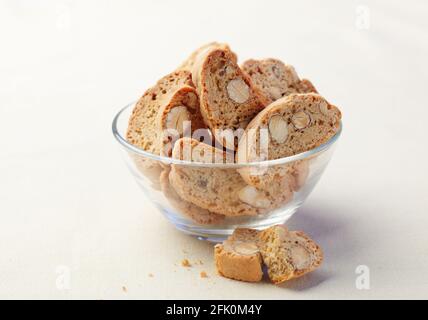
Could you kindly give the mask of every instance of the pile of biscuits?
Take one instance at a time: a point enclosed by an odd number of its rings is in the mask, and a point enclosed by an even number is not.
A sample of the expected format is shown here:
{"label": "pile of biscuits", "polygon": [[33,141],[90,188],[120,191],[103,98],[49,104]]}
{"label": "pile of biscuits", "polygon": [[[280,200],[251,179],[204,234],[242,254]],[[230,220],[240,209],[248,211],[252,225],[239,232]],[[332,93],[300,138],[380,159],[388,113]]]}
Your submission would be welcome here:
{"label": "pile of biscuits", "polygon": [[[146,151],[160,156],[183,160],[206,163],[218,162],[225,163],[248,163],[283,158],[313,149],[329,140],[339,131],[341,115],[339,109],[320,96],[309,80],[299,78],[293,67],[275,59],[249,60],[239,65],[237,56],[226,44],[210,43],[194,51],[181,66],[161,79],[152,87],[148,89],[136,104],[130,117],[126,138],[132,144]],[[310,170],[307,160],[269,167],[262,170],[248,166],[242,166],[238,169],[229,167],[191,166],[162,162],[135,156],[135,164],[142,174],[151,180],[154,187],[161,189],[168,200],[177,210],[199,224],[221,224],[226,217],[251,216],[267,213],[288,203],[305,182]]]}
{"label": "pile of biscuits", "polygon": [[[254,163],[292,156],[315,148],[327,142],[340,130],[341,112],[321,96],[309,80],[299,78],[293,67],[276,59],[250,60],[238,65],[237,56],[226,44],[210,43],[194,51],[179,68],[161,79],[151,88],[147,90],[134,107],[129,123],[126,137],[129,142],[146,151],[162,157],[202,164],[198,166],[183,163],[153,160],[145,157],[134,156],[135,167],[152,182],[152,187],[160,189],[173,207],[197,224],[224,224],[226,217],[253,216],[267,213],[288,203],[293,199],[293,195],[303,187],[310,172],[309,159],[268,166],[248,165]],[[264,265],[272,282],[277,284],[303,275],[317,268],[323,260],[322,249],[302,231],[290,231],[283,226],[274,226],[262,231],[239,228],[224,242],[216,245],[214,251],[216,266],[220,275],[231,279],[254,282],[262,280]],[[210,166],[211,163],[231,164],[248,164],[242,166]]]}

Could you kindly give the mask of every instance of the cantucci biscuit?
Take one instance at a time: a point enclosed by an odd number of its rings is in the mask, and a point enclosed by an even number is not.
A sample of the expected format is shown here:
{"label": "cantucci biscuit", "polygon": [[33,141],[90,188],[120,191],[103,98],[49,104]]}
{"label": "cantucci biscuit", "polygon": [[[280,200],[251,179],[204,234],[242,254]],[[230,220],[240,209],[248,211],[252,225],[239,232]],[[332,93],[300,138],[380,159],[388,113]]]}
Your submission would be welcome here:
{"label": "cantucci biscuit", "polygon": [[230,150],[234,150],[240,135],[252,118],[264,108],[268,103],[266,97],[256,88],[252,84],[251,80],[240,68],[236,62],[236,57],[230,50],[224,49],[209,50],[205,53],[198,56],[193,66],[192,73],[192,79],[195,84],[200,98],[200,109],[205,122],[213,133],[215,138],[224,146]]}
{"label": "cantucci biscuit", "polygon": [[160,155],[168,157],[171,157],[173,145],[178,139],[184,136],[191,136],[192,133],[197,130],[206,128],[200,113],[199,104],[199,99],[195,89],[190,86],[186,85],[180,87],[175,91],[171,92],[167,99],[165,99],[166,103],[160,107],[156,119],[158,130],[158,139],[160,144],[159,151]]}
{"label": "cantucci biscuit", "polygon": [[160,176],[160,182],[161,188],[165,196],[173,207],[177,209],[181,213],[182,213],[187,217],[199,224],[204,225],[213,224],[217,224],[223,221],[226,216],[214,213],[213,213],[205,209],[200,208],[193,204],[180,198],[170,184],[169,179],[170,169],[166,167]]}
{"label": "cantucci biscuit", "polygon": [[191,73],[187,71],[181,70],[172,73],[159,80],[156,85],[146,91],[142,97],[139,100],[134,108],[129,121],[127,133],[126,135],[128,142],[144,150],[154,154],[159,155],[161,146],[158,139],[159,129],[157,119],[160,108],[168,103],[172,93],[184,86],[193,86],[193,83],[191,79]]}
{"label": "cantucci biscuit", "polygon": [[[180,164],[171,164],[170,182],[174,189],[181,198],[198,206],[212,212],[229,216],[255,215],[264,213],[286,203],[292,199],[292,194],[291,187],[288,182],[280,181],[263,190],[258,189],[245,183],[240,174],[233,168],[211,167]],[[177,159],[203,163],[227,163],[233,162],[233,155],[210,146],[193,139],[187,138],[182,138],[176,142],[173,151],[173,158]]]}
{"label": "cantucci biscuit", "polygon": [[[308,94],[292,94],[278,100],[271,104],[262,111],[251,121],[239,143],[236,158],[238,163],[244,163],[283,158],[313,149],[325,143],[339,131],[341,114],[338,108],[327,102],[324,98],[317,94],[310,93]],[[297,190],[301,186],[310,171],[307,160],[283,165],[272,165],[266,168],[245,167],[238,170],[248,184],[257,187],[269,185],[278,179],[289,179],[291,174],[299,181],[292,182]]]}
{"label": "cantucci biscuit", "polygon": [[236,63],[237,62],[237,58],[236,54],[231,51],[229,45],[227,44],[215,42],[212,42],[202,46],[196,50],[182,63],[178,69],[181,70],[186,70],[191,72],[195,64],[199,57],[203,55],[208,53],[211,50],[218,49],[222,49],[230,51],[233,59]]}
{"label": "cantucci biscuit", "polygon": [[259,249],[259,231],[253,229],[239,228],[238,227],[228,239],[221,244],[217,244],[214,249],[215,264],[218,273],[224,277],[249,282],[257,282],[261,280],[263,276],[262,263],[262,258]]}
{"label": "cantucci biscuit", "polygon": [[246,61],[242,65],[242,70],[249,75],[253,83],[253,85],[260,89],[269,100],[269,104],[283,97],[293,93],[304,93],[317,92],[315,88],[310,81],[305,79],[301,80],[298,76],[293,66],[285,64],[281,61],[276,59],[255,60],[251,59]]}
{"label": "cantucci biscuit", "polygon": [[[187,71],[181,70],[169,74],[158,81],[156,85],[146,91],[136,104],[132,112],[128,125],[126,136],[128,142],[148,152],[158,155],[169,155],[174,141],[180,137],[176,134],[172,134],[172,130],[180,135],[183,130],[183,122],[191,123],[190,129],[196,129],[205,127],[199,109],[199,99],[193,85],[191,78],[191,73]],[[132,155],[137,170],[145,177],[151,181],[152,185],[158,188],[159,184],[159,176],[162,171],[162,164],[158,161],[134,154]],[[168,134],[165,134],[165,129],[169,129]]]}
{"label": "cantucci biscuit", "polygon": [[269,228],[261,232],[259,236],[260,237],[259,248],[264,263],[267,267],[268,275],[273,283],[278,284],[291,279],[299,277],[314,270],[320,266],[323,260],[323,252],[319,245],[317,244],[304,233],[300,231],[289,231],[285,226],[278,225]]}

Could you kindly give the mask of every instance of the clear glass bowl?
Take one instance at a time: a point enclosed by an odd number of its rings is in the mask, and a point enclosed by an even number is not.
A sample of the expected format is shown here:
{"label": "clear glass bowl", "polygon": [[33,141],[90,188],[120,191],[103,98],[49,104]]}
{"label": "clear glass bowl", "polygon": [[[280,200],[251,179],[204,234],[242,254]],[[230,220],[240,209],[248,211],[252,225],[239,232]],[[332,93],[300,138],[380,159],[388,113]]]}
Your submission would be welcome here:
{"label": "clear glass bowl", "polygon": [[[342,125],[336,135],[326,143],[312,150],[293,156],[279,159],[247,164],[229,163],[225,164],[213,163],[198,163],[158,156],[147,152],[127,142],[125,137],[129,118],[136,103],[131,103],[122,109],[113,120],[112,128],[114,136],[119,143],[124,153],[124,157],[128,168],[147,197],[177,229],[201,239],[218,242],[223,240],[232,233],[235,228],[240,227],[263,229],[276,224],[283,224],[291,217],[304,202],[319,180],[327,165],[332,155],[334,148],[342,130]],[[283,201],[257,215],[246,216],[226,217],[222,220],[214,219],[202,208],[182,199],[168,183],[168,171],[173,167],[178,170],[183,169],[190,170],[195,169],[212,174],[217,170],[222,170],[231,174],[235,174],[236,170],[260,170],[260,172],[282,170],[286,168],[302,167],[303,163],[304,173],[299,176],[298,182],[287,201]],[[273,190],[278,197],[290,191],[284,190]],[[200,186],[201,189],[207,186]]]}

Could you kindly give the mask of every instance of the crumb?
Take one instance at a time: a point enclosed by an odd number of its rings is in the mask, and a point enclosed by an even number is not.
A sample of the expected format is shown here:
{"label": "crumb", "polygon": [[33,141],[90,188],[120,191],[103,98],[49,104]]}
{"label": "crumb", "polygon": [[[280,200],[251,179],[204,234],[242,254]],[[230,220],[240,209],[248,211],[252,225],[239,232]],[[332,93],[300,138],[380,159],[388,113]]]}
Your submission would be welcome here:
{"label": "crumb", "polygon": [[127,288],[124,286],[122,286],[122,291],[125,293],[127,293]]}
{"label": "crumb", "polygon": [[203,265],[203,261],[201,260],[199,260],[199,264],[202,265]]}
{"label": "crumb", "polygon": [[206,272],[205,271],[201,271],[200,273],[200,277],[203,278],[208,278],[208,276]]}
{"label": "crumb", "polygon": [[149,277],[153,277],[155,276],[151,273],[149,273],[148,275]]}
{"label": "crumb", "polygon": [[185,267],[191,267],[191,265],[188,259],[183,259],[181,263],[182,266]]}

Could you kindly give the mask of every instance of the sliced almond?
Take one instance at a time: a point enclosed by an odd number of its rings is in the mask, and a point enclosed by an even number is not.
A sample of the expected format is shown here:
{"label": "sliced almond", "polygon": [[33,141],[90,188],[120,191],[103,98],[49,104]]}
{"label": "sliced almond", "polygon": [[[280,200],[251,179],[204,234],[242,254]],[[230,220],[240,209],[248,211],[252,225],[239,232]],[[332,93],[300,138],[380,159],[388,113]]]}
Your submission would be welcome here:
{"label": "sliced almond", "polygon": [[248,85],[241,79],[233,79],[228,83],[227,87],[227,91],[230,99],[237,103],[243,103],[247,101],[249,99],[250,95],[250,89]]}
{"label": "sliced almond", "polygon": [[287,140],[288,136],[288,132],[287,123],[283,117],[279,115],[274,115],[270,118],[269,123],[269,132],[271,137],[275,142],[279,143],[283,143]]}
{"label": "sliced almond", "polygon": [[281,98],[282,97],[281,90],[277,87],[271,87],[267,89],[270,95],[273,99],[273,100],[277,100]]}
{"label": "sliced almond", "polygon": [[230,76],[231,75],[235,73],[235,69],[231,66],[230,65],[226,67],[225,70],[226,75]]}
{"label": "sliced almond", "polygon": [[322,101],[319,106],[320,111],[323,115],[328,116],[329,114],[328,104],[324,101]]}
{"label": "sliced almond", "polygon": [[307,269],[310,266],[311,262],[311,256],[309,252],[302,246],[298,245],[293,245],[290,249],[290,251],[292,262],[295,268],[299,270]]}
{"label": "sliced almond", "polygon": [[264,195],[264,193],[256,189],[255,187],[251,186],[246,186],[239,191],[238,196],[241,201],[250,205],[251,206],[258,208],[269,208],[270,206],[270,202],[268,198]]}
{"label": "sliced almond", "polygon": [[236,253],[243,255],[252,255],[258,252],[259,251],[257,246],[255,243],[249,242],[236,241],[233,245],[233,248]]}
{"label": "sliced almond", "polygon": [[184,130],[184,122],[189,121],[190,121],[190,114],[186,107],[184,106],[178,106],[173,108],[172,108],[168,114],[166,120],[166,127],[169,129],[173,129],[177,130],[180,135],[182,135]]}
{"label": "sliced almond", "polygon": [[183,101],[184,104],[189,107],[193,109],[195,109],[198,107],[199,99],[195,92],[190,92],[188,93],[187,93]]}
{"label": "sliced almond", "polygon": [[299,129],[303,129],[309,126],[311,121],[309,115],[306,113],[302,111],[300,111],[293,115],[292,119],[291,120],[296,129],[301,130]]}
{"label": "sliced almond", "polygon": [[282,74],[281,70],[280,69],[277,65],[273,65],[272,68],[272,72],[276,78],[280,79]]}

